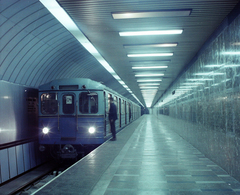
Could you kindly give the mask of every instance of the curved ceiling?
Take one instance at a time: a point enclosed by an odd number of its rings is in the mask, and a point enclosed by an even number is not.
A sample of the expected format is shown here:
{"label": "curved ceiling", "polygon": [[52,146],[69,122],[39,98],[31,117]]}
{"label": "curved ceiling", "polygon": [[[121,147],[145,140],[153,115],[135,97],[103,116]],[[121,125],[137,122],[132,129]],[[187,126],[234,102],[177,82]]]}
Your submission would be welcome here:
{"label": "curved ceiling", "polygon": [[[163,72],[164,76],[159,77],[162,81],[158,87],[155,98],[153,102],[157,100],[188,64],[196,54],[204,43],[228,14],[230,13],[239,1],[237,0],[207,0],[203,1],[199,0],[126,0],[116,1],[90,0],[86,1],[78,0],[58,0],[59,3],[71,17],[78,27],[98,51],[141,102],[146,105],[136,75],[142,71],[132,69],[133,64],[140,62],[144,64],[148,61],[154,61],[169,67],[160,71],[154,70],[154,72]],[[135,98],[98,62],[54,16],[37,0],[26,1],[22,0],[0,0],[0,80],[3,80],[19,84],[33,87],[37,87],[54,79],[66,78],[85,77],[101,82],[112,89],[136,102]],[[190,15],[186,16],[158,16],[145,18],[123,19],[113,19],[112,13],[136,11],[145,11],[150,12],[155,10],[167,11],[186,10],[190,10]],[[149,36],[123,37],[119,36],[119,32],[126,31],[168,30],[183,29],[183,33],[178,35],[158,36]],[[173,56],[163,57],[141,57],[131,58],[126,55],[146,52],[146,48],[148,52],[173,52]],[[158,43],[177,43],[177,47],[144,47],[148,44],[156,44]]]}

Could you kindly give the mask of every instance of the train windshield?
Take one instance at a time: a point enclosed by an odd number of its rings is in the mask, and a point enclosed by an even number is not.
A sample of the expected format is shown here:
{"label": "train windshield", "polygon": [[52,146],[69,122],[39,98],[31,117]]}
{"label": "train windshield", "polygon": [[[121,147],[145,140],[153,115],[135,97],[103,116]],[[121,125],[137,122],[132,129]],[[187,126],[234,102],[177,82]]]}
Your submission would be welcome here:
{"label": "train windshield", "polygon": [[44,114],[57,114],[58,110],[58,106],[57,95],[56,93],[45,93],[41,95],[41,113]]}
{"label": "train windshield", "polygon": [[74,102],[74,96],[71,94],[66,94],[68,95],[64,95],[63,98],[63,113],[66,114],[73,114],[74,112],[74,106],[75,108],[74,104],[75,100]]}
{"label": "train windshield", "polygon": [[79,111],[84,114],[95,113],[99,112],[98,111],[98,94],[93,92],[82,92],[79,96]]}

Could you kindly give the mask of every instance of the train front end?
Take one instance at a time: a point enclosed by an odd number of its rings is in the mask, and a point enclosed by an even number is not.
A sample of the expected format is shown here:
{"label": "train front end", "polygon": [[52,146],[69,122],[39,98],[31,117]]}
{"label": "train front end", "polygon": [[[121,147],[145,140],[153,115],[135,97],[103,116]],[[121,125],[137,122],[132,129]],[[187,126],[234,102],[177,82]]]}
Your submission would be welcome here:
{"label": "train front end", "polygon": [[103,92],[100,86],[95,85],[89,88],[87,86],[91,86],[91,82],[88,80],[83,80],[85,84],[79,83],[74,85],[71,83],[62,83],[62,81],[49,84],[42,86],[39,91],[39,142],[41,151],[48,149],[54,157],[61,158],[75,158],[88,146],[98,146],[104,142],[105,133],[104,129],[105,127],[104,106],[98,103],[103,101]]}

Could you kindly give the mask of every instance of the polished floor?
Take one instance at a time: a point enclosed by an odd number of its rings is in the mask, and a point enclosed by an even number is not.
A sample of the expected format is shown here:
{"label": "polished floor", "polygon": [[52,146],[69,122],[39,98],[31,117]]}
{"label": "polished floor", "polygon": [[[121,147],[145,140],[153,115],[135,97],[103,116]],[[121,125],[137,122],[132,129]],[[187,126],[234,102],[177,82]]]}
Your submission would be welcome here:
{"label": "polished floor", "polygon": [[167,123],[157,120],[153,115],[145,115],[132,123],[117,135],[117,141],[108,141],[96,150],[82,160],[77,163],[66,172],[60,175],[59,177],[39,191],[35,194],[80,194],[103,195],[143,195],[147,194],[152,195],[174,195],[180,194],[185,195],[196,194],[213,195],[217,194],[221,195],[236,194],[240,194],[240,184],[220,167],[206,157],[190,144],[183,139],[169,128]]}

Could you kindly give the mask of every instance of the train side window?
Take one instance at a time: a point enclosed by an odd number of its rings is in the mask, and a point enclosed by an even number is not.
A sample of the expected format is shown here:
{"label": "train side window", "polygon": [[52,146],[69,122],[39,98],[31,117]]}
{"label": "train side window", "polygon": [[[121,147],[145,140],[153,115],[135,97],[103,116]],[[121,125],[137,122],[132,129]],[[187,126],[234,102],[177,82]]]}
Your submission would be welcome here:
{"label": "train side window", "polygon": [[97,113],[98,111],[98,94],[94,92],[82,92],[79,97],[79,111],[84,114],[89,113]]}
{"label": "train side window", "polygon": [[41,95],[41,113],[44,114],[57,114],[58,110],[58,106],[57,95],[56,93],[45,93]]}
{"label": "train side window", "polygon": [[74,112],[75,105],[74,102],[75,102],[74,99],[74,95],[70,94],[66,94],[64,95],[63,96],[62,100],[63,112],[65,114],[73,114]]}

